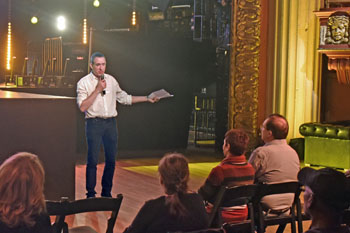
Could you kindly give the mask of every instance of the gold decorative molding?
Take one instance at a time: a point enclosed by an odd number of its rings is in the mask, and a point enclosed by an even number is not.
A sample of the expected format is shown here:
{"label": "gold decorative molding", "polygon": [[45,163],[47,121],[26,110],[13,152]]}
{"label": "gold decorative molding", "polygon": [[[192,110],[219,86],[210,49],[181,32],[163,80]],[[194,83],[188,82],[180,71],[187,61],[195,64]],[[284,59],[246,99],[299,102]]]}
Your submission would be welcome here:
{"label": "gold decorative molding", "polygon": [[338,7],[344,4],[349,4],[350,2],[349,0],[322,0],[323,2],[323,7],[329,8],[332,7],[336,7],[334,6]]}
{"label": "gold decorative molding", "polygon": [[350,84],[350,43],[349,39],[350,29],[350,19],[349,8],[342,8],[335,11],[322,10],[314,13],[320,18],[320,39],[319,52],[327,55],[328,59],[328,70],[335,70],[337,74],[337,79],[340,84]]}
{"label": "gold decorative molding", "polygon": [[233,14],[231,20],[231,36],[232,42],[230,58],[230,70],[229,93],[228,120],[229,128],[242,128],[251,134],[255,136],[257,131],[258,105],[259,64],[260,48],[260,31],[261,19],[260,15],[261,11],[261,0],[234,0],[232,3]]}

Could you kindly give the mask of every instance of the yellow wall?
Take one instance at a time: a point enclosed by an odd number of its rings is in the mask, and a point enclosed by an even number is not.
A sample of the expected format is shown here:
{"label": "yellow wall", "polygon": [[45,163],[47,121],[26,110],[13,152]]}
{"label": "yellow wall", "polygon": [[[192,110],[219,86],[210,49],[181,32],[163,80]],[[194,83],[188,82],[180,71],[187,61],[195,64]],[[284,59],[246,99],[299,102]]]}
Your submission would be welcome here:
{"label": "yellow wall", "polygon": [[317,52],[318,43],[319,27],[318,18],[312,13],[320,8],[320,0],[277,0],[271,4],[275,4],[276,13],[270,18],[271,23],[275,23],[275,38],[271,38],[269,46],[273,46],[273,68],[268,75],[268,92],[272,93],[272,97],[268,105],[267,111],[277,112],[285,116],[289,122],[290,128],[289,138],[299,137],[299,127],[303,122],[317,121],[319,117],[320,88],[319,81],[319,66],[320,68],[319,56]]}

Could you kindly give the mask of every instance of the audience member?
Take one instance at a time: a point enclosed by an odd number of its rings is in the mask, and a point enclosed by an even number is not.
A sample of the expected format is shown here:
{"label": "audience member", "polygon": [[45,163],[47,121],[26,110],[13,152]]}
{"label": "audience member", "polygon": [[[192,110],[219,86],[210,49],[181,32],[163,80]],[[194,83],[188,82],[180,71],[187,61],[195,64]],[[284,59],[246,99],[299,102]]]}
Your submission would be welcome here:
{"label": "audience member", "polygon": [[[287,120],[282,116],[278,114],[272,114],[264,121],[261,127],[261,137],[265,144],[264,146],[259,147],[253,151],[249,159],[249,163],[251,163],[255,170],[255,183],[265,183],[267,184],[297,181],[297,174],[300,168],[299,159],[296,151],[287,144],[286,137],[287,137],[289,128]],[[294,194],[286,193],[288,194],[278,194],[265,196],[261,202],[263,207],[267,214],[274,215],[289,214],[289,209],[292,204],[294,198]]]}
{"label": "audience member", "polygon": [[208,221],[202,198],[197,194],[188,192],[189,169],[187,159],[181,154],[174,153],[172,154],[167,154],[160,160],[158,169],[160,176],[160,183],[164,189],[165,195],[153,200],[146,201],[145,203],[130,226],[123,233],[162,233],[174,231],[189,231],[202,229],[207,227]]}
{"label": "audience member", "polygon": [[[209,213],[214,202],[216,195],[222,185],[231,186],[237,186],[250,184],[254,184],[254,174],[255,172],[253,168],[246,160],[245,154],[249,141],[249,137],[243,130],[235,129],[230,129],[225,135],[223,147],[224,158],[219,165],[212,169],[203,186],[197,192],[202,196],[204,200],[208,201],[207,210]],[[221,214],[223,222],[240,222],[247,219],[248,213],[248,209],[246,205],[242,206],[225,207]]]}
{"label": "audience member", "polygon": [[330,168],[324,168],[319,170],[315,170],[306,166],[299,172],[298,176],[299,182],[305,186],[304,199],[304,211],[311,217],[312,221],[309,230],[305,233],[350,233],[350,227],[341,225],[343,210],[349,207],[349,182],[343,173]]}
{"label": "audience member", "polygon": [[14,155],[7,159],[0,167],[0,233],[46,233],[51,232],[50,218],[46,213],[45,199],[43,194],[44,184],[44,170],[42,165],[37,156],[33,154],[25,152],[21,152]]}

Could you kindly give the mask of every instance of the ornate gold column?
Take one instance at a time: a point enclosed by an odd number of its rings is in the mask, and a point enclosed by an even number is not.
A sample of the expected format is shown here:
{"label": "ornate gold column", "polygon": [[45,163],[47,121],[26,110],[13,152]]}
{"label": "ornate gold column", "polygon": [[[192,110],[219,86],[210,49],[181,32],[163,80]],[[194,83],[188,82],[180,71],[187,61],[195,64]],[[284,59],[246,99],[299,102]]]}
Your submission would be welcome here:
{"label": "ornate gold column", "polygon": [[233,12],[231,22],[231,29],[232,41],[230,63],[230,68],[228,120],[229,128],[243,128],[253,135],[257,132],[258,91],[259,77],[259,59],[260,37],[260,0],[232,0]]}
{"label": "ornate gold column", "polygon": [[[260,0],[233,0],[233,12],[231,22],[231,47],[230,68],[228,128],[245,128],[251,135],[255,136],[259,126],[258,115],[261,122],[261,113],[265,117],[272,113],[279,113],[285,116],[289,122],[290,128],[289,138],[299,137],[299,127],[303,122],[316,121],[319,117],[320,91],[319,67],[320,63],[317,48],[318,42],[317,38],[319,25],[317,18],[313,12],[319,9],[321,0],[278,0],[274,1]],[[264,59],[260,52],[266,48],[261,46],[267,46],[266,79],[264,89],[259,89],[259,85],[263,86],[259,71],[260,59]],[[268,29],[261,32],[262,13],[267,13],[260,8],[267,1],[269,6]],[[267,42],[262,43],[261,35],[268,34]],[[258,98],[262,91],[266,91],[266,99]]]}

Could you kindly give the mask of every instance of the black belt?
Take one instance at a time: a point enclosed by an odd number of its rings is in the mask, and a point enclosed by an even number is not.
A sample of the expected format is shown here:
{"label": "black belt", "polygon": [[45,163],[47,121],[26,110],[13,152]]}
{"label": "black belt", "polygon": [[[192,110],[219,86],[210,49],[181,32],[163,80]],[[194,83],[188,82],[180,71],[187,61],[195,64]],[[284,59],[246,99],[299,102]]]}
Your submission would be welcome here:
{"label": "black belt", "polygon": [[102,120],[106,120],[116,118],[114,117],[93,117],[89,118],[84,119],[86,120],[95,119]]}
{"label": "black belt", "polygon": [[279,215],[285,213],[290,210],[290,207],[286,207],[288,208],[277,210],[270,209],[266,212],[267,216],[268,214],[272,214]]}

